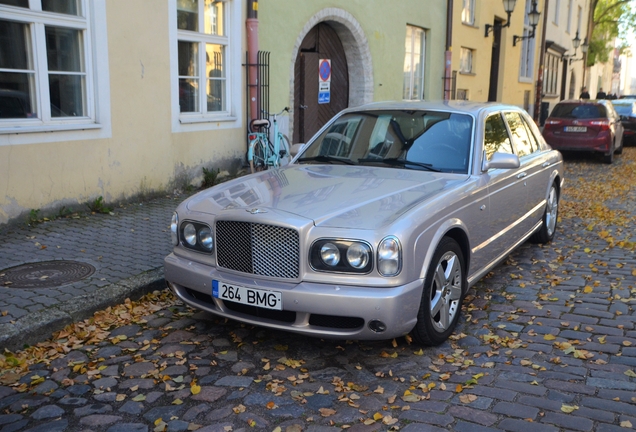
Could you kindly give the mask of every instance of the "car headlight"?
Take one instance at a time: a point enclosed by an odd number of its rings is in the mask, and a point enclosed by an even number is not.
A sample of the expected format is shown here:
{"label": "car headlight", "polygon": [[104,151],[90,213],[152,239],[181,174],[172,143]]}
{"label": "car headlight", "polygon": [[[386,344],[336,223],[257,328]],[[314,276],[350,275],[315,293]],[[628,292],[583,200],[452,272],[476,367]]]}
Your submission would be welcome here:
{"label": "car headlight", "polygon": [[393,236],[388,236],[381,241],[378,247],[377,255],[378,267],[379,273],[384,276],[395,276],[400,273],[402,265],[401,247],[397,238]]}
{"label": "car headlight", "polygon": [[207,225],[202,223],[191,221],[186,221],[181,224],[181,230],[179,234],[182,241],[182,245],[186,248],[201,252],[210,253],[213,251],[214,241],[211,228]]}
{"label": "car headlight", "polygon": [[172,216],[170,227],[171,235],[171,239],[172,243],[174,246],[178,245],[178,215],[175,211]]}
{"label": "car headlight", "polygon": [[360,240],[336,239],[319,239],[314,242],[310,249],[310,263],[313,270],[349,273],[368,273],[373,269],[372,249],[369,244]]}

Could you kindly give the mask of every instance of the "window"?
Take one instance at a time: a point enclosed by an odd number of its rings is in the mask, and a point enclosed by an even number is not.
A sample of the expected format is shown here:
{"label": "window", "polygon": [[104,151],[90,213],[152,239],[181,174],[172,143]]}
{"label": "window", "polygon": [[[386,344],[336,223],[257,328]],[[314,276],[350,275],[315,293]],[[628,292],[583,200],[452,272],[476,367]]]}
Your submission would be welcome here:
{"label": "window", "polygon": [[559,57],[549,52],[545,54],[545,69],[543,85],[543,92],[547,95],[557,95],[558,90],[558,77],[559,73],[560,57]]}
{"label": "window", "polygon": [[463,0],[463,4],[461,16],[462,20],[462,24],[463,23],[471,25],[474,25],[475,9],[474,11],[475,5],[475,0]]}
{"label": "window", "polygon": [[467,89],[457,89],[456,99],[459,100],[469,100],[469,90]]}
{"label": "window", "polygon": [[[534,67],[534,59],[535,45],[537,36],[536,33],[534,38],[528,39],[527,38],[522,40],[520,70],[520,81],[532,82]],[[532,29],[529,23],[528,14],[531,9],[531,0],[526,0],[523,36],[526,37],[532,33]]]}
{"label": "window", "polygon": [[567,32],[570,33],[571,33],[572,13],[573,12],[572,8],[573,4],[573,0],[568,0],[567,9]]}
{"label": "window", "polygon": [[527,128],[527,126],[518,112],[506,112],[505,116],[512,135],[512,139],[516,153],[520,157],[526,156],[532,153],[538,149],[536,142],[531,138],[534,138]]}
{"label": "window", "polygon": [[[104,56],[96,62],[98,67],[93,66],[92,54],[97,46],[101,46],[100,38],[93,36],[92,22],[103,26],[101,14],[105,3],[101,1],[71,0],[0,0],[0,132],[31,132],[98,127],[96,115],[97,110],[106,113],[107,109],[96,109],[101,100],[96,95],[108,93],[93,87],[97,73],[107,75],[107,65],[100,69],[108,59]],[[92,13],[96,18],[93,22],[90,18]],[[102,105],[108,97],[103,97],[101,101]]]}
{"label": "window", "polygon": [[473,73],[473,49],[463,48],[462,46],[460,54],[460,73]]}
{"label": "window", "polygon": [[556,0],[555,3],[554,8],[554,12],[553,21],[558,27],[559,22],[560,4],[560,0]]}
{"label": "window", "polygon": [[412,26],[407,26],[406,34],[405,49],[404,75],[403,98],[407,100],[420,100],[424,98],[424,77],[425,31],[420,28]]}
{"label": "window", "polygon": [[488,117],[485,123],[484,148],[489,161],[495,152],[513,154],[512,147],[505,124],[500,114],[495,114]]}
{"label": "window", "polygon": [[226,61],[228,42],[228,38],[225,27],[227,10],[225,2],[216,0],[177,0],[178,56],[179,107],[180,113],[192,113],[203,115],[229,111],[227,79],[229,75]]}

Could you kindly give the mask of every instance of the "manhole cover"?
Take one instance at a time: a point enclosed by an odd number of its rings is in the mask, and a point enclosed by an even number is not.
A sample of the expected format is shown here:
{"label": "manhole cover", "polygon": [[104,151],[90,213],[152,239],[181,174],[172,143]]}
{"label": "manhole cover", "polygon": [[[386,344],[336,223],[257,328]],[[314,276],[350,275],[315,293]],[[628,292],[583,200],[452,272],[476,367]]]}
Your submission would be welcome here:
{"label": "manhole cover", "polygon": [[95,272],[95,268],[91,265],[75,261],[67,261],[60,260],[54,261],[37,262],[26,264],[0,271],[0,286],[10,288],[51,288],[60,286],[78,281],[88,277]]}

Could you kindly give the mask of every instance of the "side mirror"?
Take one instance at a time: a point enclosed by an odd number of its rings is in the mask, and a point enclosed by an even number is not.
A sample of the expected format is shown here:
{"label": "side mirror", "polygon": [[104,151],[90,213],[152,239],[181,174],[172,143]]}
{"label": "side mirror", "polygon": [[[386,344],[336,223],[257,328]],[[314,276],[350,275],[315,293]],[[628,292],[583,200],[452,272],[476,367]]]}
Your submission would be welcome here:
{"label": "side mirror", "polygon": [[485,151],[483,154],[482,172],[486,172],[490,169],[494,169],[498,168],[503,169],[514,169],[520,167],[520,162],[519,157],[513,154],[496,152],[492,156],[490,160],[487,159]]}
{"label": "side mirror", "polygon": [[305,143],[296,143],[291,146],[290,152],[292,157],[294,157],[304,149]]}

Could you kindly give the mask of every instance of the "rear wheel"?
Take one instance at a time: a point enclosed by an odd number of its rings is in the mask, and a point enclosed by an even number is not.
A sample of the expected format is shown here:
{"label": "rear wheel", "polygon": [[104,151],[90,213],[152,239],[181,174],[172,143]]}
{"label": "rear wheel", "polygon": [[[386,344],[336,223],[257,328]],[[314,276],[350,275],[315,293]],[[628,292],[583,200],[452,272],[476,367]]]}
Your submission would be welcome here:
{"label": "rear wheel", "polygon": [[266,154],[264,144],[262,140],[259,139],[254,142],[253,147],[253,154],[252,159],[250,162],[250,167],[252,173],[266,169],[265,154]]}
{"label": "rear wheel", "polygon": [[462,301],[466,286],[465,263],[462,251],[456,241],[448,237],[444,237],[436,249],[426,275],[417,323],[412,331],[412,338],[421,345],[438,345],[446,341],[453,331],[459,319]]}
{"label": "rear wheel", "polygon": [[543,217],[541,228],[529,239],[534,243],[547,243],[551,241],[555,234],[557,223],[558,215],[559,195],[555,184],[553,183],[550,188],[545,210]]}
{"label": "rear wheel", "polygon": [[621,138],[621,140],[619,146],[616,150],[616,154],[621,155],[623,153],[624,141],[624,134]]}
{"label": "rear wheel", "polygon": [[615,147],[614,148],[614,143],[613,143],[609,154],[603,156],[603,161],[608,164],[612,164],[613,163]]}

